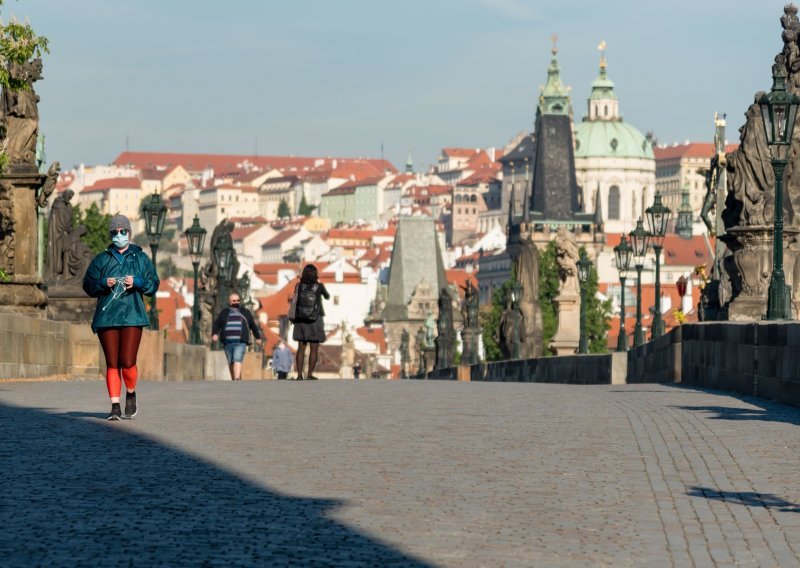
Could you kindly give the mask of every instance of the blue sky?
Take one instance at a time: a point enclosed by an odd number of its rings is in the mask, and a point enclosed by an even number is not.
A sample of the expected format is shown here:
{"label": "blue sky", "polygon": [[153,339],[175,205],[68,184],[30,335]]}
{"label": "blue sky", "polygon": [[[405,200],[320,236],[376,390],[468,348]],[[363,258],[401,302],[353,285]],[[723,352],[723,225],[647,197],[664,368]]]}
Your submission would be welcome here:
{"label": "blue sky", "polygon": [[782,47],[779,20],[785,0],[671,0],[667,2],[632,0],[577,1],[499,0],[235,0],[208,2],[204,0],[22,0],[4,3],[3,16],[28,17],[36,30],[50,39],[52,53],[45,58],[44,80],[36,84],[49,160],[60,160],[63,166],[110,162],[124,147],[128,136],[131,150],[253,154],[257,142],[259,154],[379,156],[383,142],[386,157],[400,168],[410,148],[417,168],[433,163],[442,146],[503,146],[518,132],[531,129],[539,87],[545,80],[552,34],[557,34],[563,82],[571,86],[576,121],[584,115],[590,84],[597,74],[599,41],[607,41],[608,74],[615,81],[624,119],[644,132],[652,129],[661,142],[712,140],[714,111],[728,113],[728,138],[733,140],[756,90],[769,90],[771,60]]}

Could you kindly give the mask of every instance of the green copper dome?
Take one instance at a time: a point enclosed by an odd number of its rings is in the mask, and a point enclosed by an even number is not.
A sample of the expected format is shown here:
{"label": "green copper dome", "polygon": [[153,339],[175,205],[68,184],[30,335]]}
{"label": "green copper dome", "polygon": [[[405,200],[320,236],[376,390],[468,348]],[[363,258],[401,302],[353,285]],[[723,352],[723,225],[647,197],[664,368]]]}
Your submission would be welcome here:
{"label": "green copper dome", "polygon": [[575,125],[575,157],[609,157],[654,159],[652,146],[637,129],[621,121],[585,121]]}

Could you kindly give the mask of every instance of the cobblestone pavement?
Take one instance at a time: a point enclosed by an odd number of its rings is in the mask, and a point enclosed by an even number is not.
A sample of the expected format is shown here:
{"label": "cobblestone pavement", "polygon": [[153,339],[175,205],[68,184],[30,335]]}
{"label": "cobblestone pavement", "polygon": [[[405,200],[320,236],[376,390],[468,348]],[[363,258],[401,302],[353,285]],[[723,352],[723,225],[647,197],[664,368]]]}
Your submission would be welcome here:
{"label": "cobblestone pavement", "polygon": [[106,422],[107,403],[102,382],[0,384],[0,565],[96,565],[567,566],[799,566],[800,540],[800,410],[753,399],[660,385],[576,386],[542,384],[369,381],[168,383],[144,383],[139,387],[140,414],[134,421]]}

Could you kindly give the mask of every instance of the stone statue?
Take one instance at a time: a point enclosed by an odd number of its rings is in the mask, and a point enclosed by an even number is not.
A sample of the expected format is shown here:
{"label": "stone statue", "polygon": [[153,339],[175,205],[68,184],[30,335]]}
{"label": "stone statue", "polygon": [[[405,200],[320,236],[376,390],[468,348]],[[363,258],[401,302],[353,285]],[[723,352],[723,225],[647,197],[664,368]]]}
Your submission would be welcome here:
{"label": "stone statue", "polygon": [[522,346],[527,341],[525,319],[518,302],[513,297],[510,289],[506,294],[506,306],[502,314],[496,334],[495,339],[503,355],[504,359],[518,359],[522,357]]}
{"label": "stone statue", "polygon": [[73,190],[67,189],[53,201],[48,220],[48,232],[47,253],[44,271],[44,280],[52,282],[65,277],[65,269],[63,261],[65,248],[72,229],[72,212],[73,208],[70,202],[74,195]]}
{"label": "stone statue", "polygon": [[558,326],[556,332],[551,341],[549,347],[556,355],[565,355],[574,354],[578,348],[580,332],[580,290],[577,275],[577,262],[579,258],[579,252],[574,235],[562,226],[558,231],[555,239],[556,259],[560,284],[559,293],[554,300],[558,314]]}
{"label": "stone statue", "polygon": [[15,251],[15,247],[14,230],[15,226],[14,213],[14,188],[13,184],[3,179],[0,183],[0,269],[7,275],[11,275],[15,273],[15,265],[14,261]]}
{"label": "stone statue", "polygon": [[543,326],[541,308],[539,301],[539,267],[540,259],[538,249],[529,237],[520,238],[517,256],[515,260],[515,272],[517,280],[521,286],[521,297],[518,302],[518,309],[523,314],[524,331],[521,335],[521,358],[528,358],[543,356]]}
{"label": "stone statue", "polygon": [[433,313],[429,311],[424,325],[425,333],[425,347],[430,347],[434,346],[436,325]]}
{"label": "stone statue", "polygon": [[45,207],[48,199],[55,189],[58,180],[60,169],[60,163],[57,161],[52,163],[46,175],[46,178],[41,190],[37,196],[36,202],[39,207]]}
{"label": "stone statue", "polygon": [[21,88],[3,90],[2,109],[5,137],[7,141],[6,153],[12,166],[20,164],[28,164],[35,167],[36,150],[39,128],[38,98],[33,87],[33,83],[42,78],[42,63],[41,58],[22,63],[12,63],[8,65],[8,71],[11,81],[25,86]]}
{"label": "stone statue", "polygon": [[63,244],[62,261],[63,272],[58,281],[59,284],[66,286],[80,286],[87,270],[94,256],[88,245],[82,241],[82,237],[87,234],[87,228],[83,225],[79,225],[68,234]]}
{"label": "stone statue", "polygon": [[409,351],[409,347],[410,337],[408,332],[404,327],[401,334],[400,351],[401,367],[400,372],[401,378],[408,378]]}
{"label": "stone statue", "polygon": [[352,368],[355,363],[356,351],[355,342],[345,323],[342,323],[342,330],[343,335],[342,342],[342,367],[346,369]]}
{"label": "stone statue", "polygon": [[477,290],[469,279],[464,287],[464,298],[462,310],[465,328],[478,328],[478,320],[479,302]]}
{"label": "stone statue", "polygon": [[437,336],[436,341],[437,363],[437,368],[446,368],[454,365],[456,339],[453,316],[453,300],[449,286],[441,287],[438,300],[439,316],[437,323]]}
{"label": "stone statue", "polygon": [[573,292],[579,295],[579,284],[577,276],[577,263],[579,259],[579,250],[574,235],[563,226],[558,229],[555,239],[556,251],[556,259],[558,266],[559,278],[561,282],[560,290],[562,293],[567,292]]}
{"label": "stone statue", "polygon": [[[201,270],[198,284],[200,305],[200,322],[201,336],[205,344],[211,344],[211,328],[213,320],[218,311],[225,305],[226,298],[220,299],[219,295],[222,291],[218,289],[218,278],[220,272],[213,254],[214,248],[224,234],[230,235],[234,227],[234,223],[225,218],[212,231],[209,247],[209,261]],[[239,262],[235,252],[234,253],[232,263],[231,278],[235,279],[238,274]]]}

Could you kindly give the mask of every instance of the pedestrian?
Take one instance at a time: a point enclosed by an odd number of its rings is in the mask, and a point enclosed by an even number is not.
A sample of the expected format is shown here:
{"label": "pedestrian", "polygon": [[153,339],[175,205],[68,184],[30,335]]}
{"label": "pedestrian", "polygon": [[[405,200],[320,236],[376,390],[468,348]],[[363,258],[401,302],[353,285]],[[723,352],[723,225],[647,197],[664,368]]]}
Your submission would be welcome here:
{"label": "pedestrian", "polygon": [[308,264],[303,269],[300,280],[296,285],[294,294],[295,312],[293,316],[293,339],[299,343],[296,358],[297,379],[301,381],[304,377],[303,373],[306,345],[310,346],[308,369],[305,379],[316,380],[314,372],[318,359],[319,345],[324,342],[326,338],[324,326],[324,310],[322,304],[322,298],[329,299],[330,295],[324,285],[319,281],[317,268],[312,264]]}
{"label": "pedestrian", "polygon": [[98,298],[91,326],[98,336],[106,362],[106,383],[112,406],[108,420],[120,420],[122,416],[120,405],[121,382],[125,383],[126,393],[125,418],[133,418],[138,412],[136,386],[138,377],[137,358],[143,328],[150,325],[142,295],[151,296],[158,290],[160,282],[152,262],[139,246],[130,243],[132,230],[129,219],[123,215],[116,215],[111,218],[109,227],[111,243],[106,250],[95,256],[88,268],[83,281],[83,289],[90,296]]}
{"label": "pedestrian", "polygon": [[250,311],[242,306],[238,293],[230,293],[228,301],[228,306],[219,313],[212,326],[212,340],[216,342],[219,338],[220,333],[222,333],[222,343],[229,366],[232,381],[241,380],[242,363],[247,346],[250,342],[250,330],[252,330],[256,343],[260,345],[262,339],[261,330],[256,324]]}
{"label": "pedestrian", "polygon": [[288,375],[292,368],[293,362],[291,352],[283,341],[280,340],[273,351],[273,369],[277,374],[277,379],[287,379]]}

